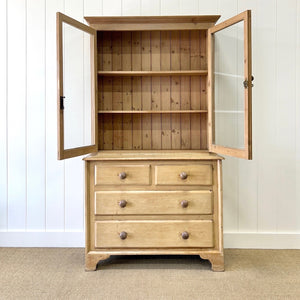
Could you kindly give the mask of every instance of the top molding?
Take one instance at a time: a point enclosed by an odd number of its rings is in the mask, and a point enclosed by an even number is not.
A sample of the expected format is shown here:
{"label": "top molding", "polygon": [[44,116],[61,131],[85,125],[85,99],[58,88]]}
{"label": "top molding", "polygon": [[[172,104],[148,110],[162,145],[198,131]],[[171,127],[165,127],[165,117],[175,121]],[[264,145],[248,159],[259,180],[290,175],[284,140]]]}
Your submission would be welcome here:
{"label": "top molding", "polygon": [[160,30],[192,30],[207,29],[214,26],[217,21],[220,17],[220,15],[204,15],[200,16],[152,16],[118,17],[114,16],[110,17],[95,16],[85,17],[85,19],[89,24],[92,27],[97,30],[106,31],[120,31],[118,30],[127,31]]}

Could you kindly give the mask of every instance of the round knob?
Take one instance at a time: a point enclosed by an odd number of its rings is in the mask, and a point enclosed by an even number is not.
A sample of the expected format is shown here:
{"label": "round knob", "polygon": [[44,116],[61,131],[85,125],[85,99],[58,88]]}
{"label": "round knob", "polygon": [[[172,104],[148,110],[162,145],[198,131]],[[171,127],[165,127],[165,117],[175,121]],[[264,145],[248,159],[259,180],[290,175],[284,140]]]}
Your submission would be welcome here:
{"label": "round knob", "polygon": [[181,203],[182,208],[184,208],[188,207],[188,201],[187,200],[183,200]]}
{"label": "round knob", "polygon": [[127,201],[126,200],[122,200],[119,202],[119,206],[122,208],[126,207],[127,203]]}
{"label": "round knob", "polygon": [[188,176],[186,172],[181,172],[180,175],[180,177],[182,180],[187,179]]}
{"label": "round knob", "polygon": [[127,232],[123,231],[122,231],[119,236],[120,236],[120,239],[125,240],[127,237]]}
{"label": "round knob", "polygon": [[186,239],[185,240],[189,238],[189,233],[185,231],[181,233],[182,239]]}
{"label": "round knob", "polygon": [[119,172],[119,178],[121,179],[125,179],[126,177],[126,173],[125,172],[121,172],[120,174]]}

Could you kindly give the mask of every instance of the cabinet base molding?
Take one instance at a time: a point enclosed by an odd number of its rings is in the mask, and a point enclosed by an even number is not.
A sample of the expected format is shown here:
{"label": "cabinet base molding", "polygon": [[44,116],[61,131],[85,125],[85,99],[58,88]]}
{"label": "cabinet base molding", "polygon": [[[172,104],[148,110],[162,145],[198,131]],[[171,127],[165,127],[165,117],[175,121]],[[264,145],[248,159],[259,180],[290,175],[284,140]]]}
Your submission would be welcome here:
{"label": "cabinet base molding", "polygon": [[97,264],[101,261],[108,259],[112,255],[160,255],[167,254],[174,255],[178,254],[183,255],[195,255],[195,254],[200,256],[201,259],[209,260],[211,264],[212,271],[220,272],[224,271],[224,254],[219,252],[202,252],[199,254],[199,251],[195,250],[187,251],[186,250],[176,251],[169,250],[169,251],[164,250],[158,251],[160,250],[147,250],[143,251],[139,250],[135,250],[126,252],[118,251],[109,251],[109,253],[99,252],[95,251],[91,251],[88,253],[86,253],[85,266],[86,271],[97,271]]}
{"label": "cabinet base molding", "polygon": [[94,252],[92,253],[87,253],[85,257],[85,270],[88,271],[94,271],[97,269],[97,265],[99,261],[102,261],[107,259],[111,256],[109,254],[105,254]]}
{"label": "cabinet base molding", "polygon": [[208,260],[210,261],[211,265],[213,271],[220,272],[224,271],[224,254],[222,253],[202,253],[198,256],[203,259]]}

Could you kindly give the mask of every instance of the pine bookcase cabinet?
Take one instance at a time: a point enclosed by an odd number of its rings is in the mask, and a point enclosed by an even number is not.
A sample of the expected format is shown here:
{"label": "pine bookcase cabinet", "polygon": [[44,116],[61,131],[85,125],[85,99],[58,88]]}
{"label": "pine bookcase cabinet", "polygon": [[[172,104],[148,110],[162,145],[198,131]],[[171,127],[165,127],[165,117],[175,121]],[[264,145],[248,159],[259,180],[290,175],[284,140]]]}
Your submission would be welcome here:
{"label": "pine bookcase cabinet", "polygon": [[112,255],[168,254],[197,255],[210,261],[214,271],[224,271],[222,217],[222,158],[219,154],[252,160],[251,119],[251,94],[253,78],[251,72],[251,11],[246,11],[215,26],[220,16],[86,17],[87,26],[61,13],[57,13],[58,97],[58,160],[86,154],[91,154],[85,158],[86,194],[85,210],[86,216],[86,270],[96,270],[98,262]]}

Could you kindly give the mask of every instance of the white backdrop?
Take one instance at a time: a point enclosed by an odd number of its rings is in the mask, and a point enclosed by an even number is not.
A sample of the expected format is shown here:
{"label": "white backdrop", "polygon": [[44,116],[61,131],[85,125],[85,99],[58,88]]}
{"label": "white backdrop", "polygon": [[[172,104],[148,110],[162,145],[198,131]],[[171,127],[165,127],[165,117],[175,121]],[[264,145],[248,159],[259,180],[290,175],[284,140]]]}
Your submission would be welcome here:
{"label": "white backdrop", "polygon": [[56,26],[55,12],[60,11],[83,22],[83,16],[110,15],[169,15],[192,14],[221,14],[221,21],[248,9],[252,9],[253,67],[254,80],[253,101],[253,162],[227,158],[224,163],[224,221],[225,247],[274,248],[300,248],[300,28],[300,1],[294,0],[156,0],[4,0],[0,2],[0,217],[0,246],[84,246],[84,178],[82,157],[58,162],[56,158]]}

